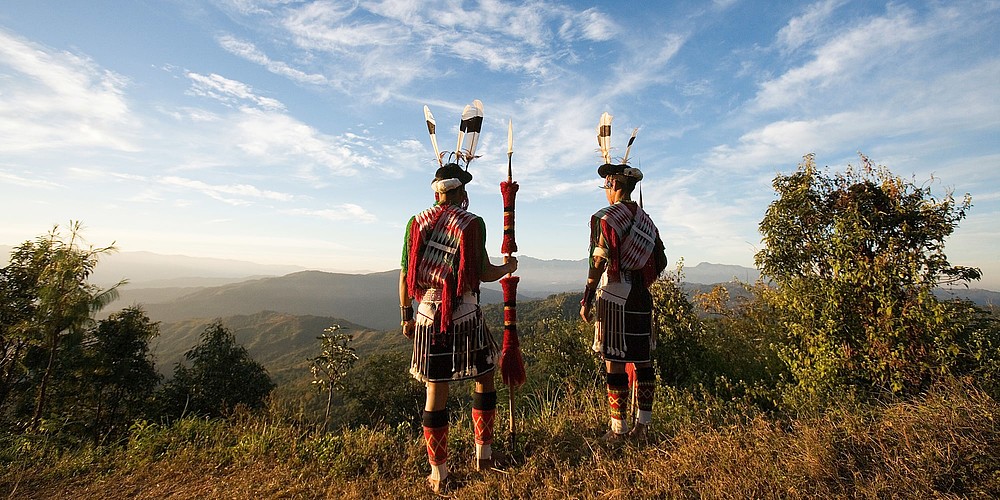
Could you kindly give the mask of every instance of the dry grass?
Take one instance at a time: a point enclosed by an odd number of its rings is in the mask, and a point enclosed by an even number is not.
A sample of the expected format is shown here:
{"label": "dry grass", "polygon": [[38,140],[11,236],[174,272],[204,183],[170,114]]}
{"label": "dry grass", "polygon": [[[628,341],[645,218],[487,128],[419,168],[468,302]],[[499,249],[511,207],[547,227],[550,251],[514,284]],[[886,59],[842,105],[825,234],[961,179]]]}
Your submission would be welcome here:
{"label": "dry grass", "polygon": [[[552,417],[525,420],[516,445],[510,448],[505,430],[498,433],[497,449],[513,456],[516,463],[502,471],[483,474],[471,471],[471,432],[468,419],[459,419],[450,436],[454,485],[451,494],[457,498],[996,498],[1000,493],[1000,407],[989,396],[962,385],[940,386],[922,399],[876,408],[842,408],[820,417],[787,422],[757,416],[738,416],[728,421],[692,419],[692,409],[683,415],[662,404],[651,441],[613,446],[598,444],[604,417],[599,398],[567,397]],[[426,467],[423,445],[417,433],[402,429],[352,430],[340,435],[314,434],[261,418],[244,417],[227,423],[198,421],[136,430],[129,444],[106,450],[59,453],[10,442],[5,457],[12,457],[11,446],[21,448],[0,474],[0,493],[12,498],[431,498],[423,483]]]}

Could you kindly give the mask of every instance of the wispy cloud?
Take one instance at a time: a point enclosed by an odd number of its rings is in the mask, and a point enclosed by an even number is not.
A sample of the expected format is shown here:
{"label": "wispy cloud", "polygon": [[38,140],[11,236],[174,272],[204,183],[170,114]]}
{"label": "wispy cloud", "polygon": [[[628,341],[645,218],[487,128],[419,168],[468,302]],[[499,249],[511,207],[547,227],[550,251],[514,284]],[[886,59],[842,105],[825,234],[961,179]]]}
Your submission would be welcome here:
{"label": "wispy cloud", "polygon": [[[783,119],[754,125],[739,136],[738,143],[714,146],[705,157],[708,164],[717,167],[751,168],[788,161],[810,152],[859,149],[876,137],[887,143],[886,132],[891,130],[894,137],[917,136],[933,140],[937,135],[965,130],[971,133],[1000,123],[1000,90],[989,82],[1000,80],[1000,56],[966,65],[937,59],[936,46],[956,43],[955,38],[976,35],[956,29],[963,24],[972,30],[973,19],[956,18],[947,8],[931,11],[923,19],[907,8],[890,8],[884,16],[871,18],[847,31],[834,31],[833,26],[822,24],[839,2],[831,1],[814,5],[803,17],[795,18],[777,34],[778,46],[787,47],[818,37],[806,33],[826,32],[825,39],[816,46],[810,59],[761,84],[758,93],[750,101],[744,121],[784,111]],[[945,63],[952,63],[947,72],[937,70]]]}
{"label": "wispy cloud", "polygon": [[803,14],[790,20],[777,34],[777,44],[782,51],[787,52],[795,50],[812,41],[828,27],[826,23],[833,12],[847,1],[845,0],[825,0],[808,6]]}
{"label": "wispy cloud", "polygon": [[42,179],[30,174],[26,175],[22,175],[4,170],[0,168],[0,184],[6,184],[23,187],[34,188],[51,189],[64,188],[64,185],[46,179]]}
{"label": "wispy cloud", "polygon": [[286,114],[269,112],[251,108],[243,108],[238,115],[233,116],[233,142],[240,150],[266,164],[283,165],[298,165],[298,174],[309,179],[318,179],[333,175],[355,175],[359,170],[375,166],[375,161],[369,157],[354,151],[344,137],[335,137],[322,134],[314,128]]}
{"label": "wispy cloud", "polygon": [[200,193],[204,195],[231,205],[238,206],[250,205],[254,200],[291,201],[295,197],[291,194],[259,189],[254,186],[246,184],[218,184],[214,185],[198,180],[172,176],[167,176],[157,180],[160,184],[169,187],[182,188]]}
{"label": "wispy cloud", "polygon": [[275,99],[258,95],[253,91],[252,87],[244,83],[226,78],[217,74],[203,75],[189,71],[186,75],[192,82],[190,90],[192,94],[211,98],[227,104],[238,105],[248,102],[266,110],[284,110],[285,106],[279,101]]}
{"label": "wispy cloud", "polygon": [[269,34],[284,46],[290,44],[302,52],[294,60],[278,60],[266,54],[268,49],[228,34],[217,37],[220,46],[232,53],[300,83],[328,85],[348,93],[365,93],[377,101],[385,101],[429,71],[442,72],[457,70],[455,61],[496,71],[538,76],[563,73],[560,62],[576,62],[573,44],[579,42],[602,42],[611,40],[622,31],[612,17],[596,8],[574,10],[563,5],[544,1],[518,4],[495,1],[483,1],[458,7],[451,0],[430,2],[398,1],[352,3],[348,2],[232,2],[225,4],[234,15],[280,19],[278,32]]}
{"label": "wispy cloud", "polygon": [[810,97],[815,98],[817,92],[836,88],[842,83],[867,72],[872,68],[887,62],[885,55],[926,40],[931,31],[918,27],[909,12],[891,12],[889,17],[876,18],[849,31],[837,33],[837,36],[815,50],[814,57],[804,65],[791,69],[775,79],[763,83],[755,99],[753,108],[759,111],[787,108],[795,105]]}
{"label": "wispy cloud", "polygon": [[287,77],[297,82],[318,85],[327,85],[331,83],[326,77],[320,74],[309,73],[296,69],[284,62],[273,60],[260,50],[251,42],[239,39],[230,35],[218,36],[218,41],[221,47],[233,54],[260,65],[264,67],[273,73]]}
{"label": "wispy cloud", "polygon": [[124,93],[129,81],[121,75],[102,68],[86,57],[68,52],[58,52],[0,29],[0,67],[19,76],[4,80],[0,100],[0,152],[21,152],[59,148],[105,148],[124,151],[138,150],[133,138],[123,132],[136,129],[138,124],[130,112]]}

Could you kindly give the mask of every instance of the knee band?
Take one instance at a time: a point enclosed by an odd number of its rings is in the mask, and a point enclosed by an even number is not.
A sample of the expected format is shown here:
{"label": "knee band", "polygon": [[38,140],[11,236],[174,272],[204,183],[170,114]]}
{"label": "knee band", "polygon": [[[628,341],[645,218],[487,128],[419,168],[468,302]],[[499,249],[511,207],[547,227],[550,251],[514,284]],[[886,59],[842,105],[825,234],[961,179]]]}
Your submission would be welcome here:
{"label": "knee band", "polygon": [[628,387],[628,375],[625,373],[606,373],[606,382],[609,387]]}
{"label": "knee band", "polygon": [[432,411],[424,410],[422,414],[422,423],[423,427],[432,428],[437,428],[446,427],[449,422],[449,414],[447,409],[442,409],[444,410]]}
{"label": "knee band", "polygon": [[492,410],[497,408],[497,393],[495,392],[482,393],[476,392],[473,393],[472,406],[473,409],[484,410]]}

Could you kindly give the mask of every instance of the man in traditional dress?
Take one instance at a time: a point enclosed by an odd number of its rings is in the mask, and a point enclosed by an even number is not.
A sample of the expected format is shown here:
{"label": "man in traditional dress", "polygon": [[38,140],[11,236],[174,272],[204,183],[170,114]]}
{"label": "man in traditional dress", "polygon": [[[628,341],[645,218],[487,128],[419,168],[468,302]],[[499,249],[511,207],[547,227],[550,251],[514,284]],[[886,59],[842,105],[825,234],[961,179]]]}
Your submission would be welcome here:
{"label": "man in traditional dress", "polygon": [[[480,282],[493,282],[517,269],[517,259],[509,256],[500,267],[490,264],[485,248],[486,230],[483,219],[467,210],[468,198],[465,186],[473,176],[455,163],[447,163],[437,170],[432,185],[435,195],[435,205],[412,217],[408,223],[403,247],[399,287],[403,334],[414,341],[410,373],[426,385],[426,399],[423,415],[423,428],[431,470],[428,483],[435,492],[440,492],[449,473],[447,440],[449,420],[446,404],[450,382],[475,379],[472,407],[477,469],[486,470],[493,466],[492,444],[496,397],[494,376],[499,350],[484,321],[479,305]],[[420,303],[415,315],[412,305],[414,298]]]}
{"label": "man in traditional dress", "polygon": [[604,439],[617,440],[629,433],[627,420],[630,386],[625,364],[632,363],[636,366],[638,422],[630,433],[634,437],[645,437],[651,418],[656,377],[651,362],[651,352],[655,347],[652,317],[652,299],[648,289],[666,266],[664,246],[655,225],[640,205],[631,200],[631,194],[642,175],[641,171],[626,164],[604,163],[598,170],[609,205],[595,213],[591,219],[589,273],[580,311],[583,321],[588,321],[596,299],[595,338],[592,348],[605,359],[607,390],[611,416],[609,430]]}

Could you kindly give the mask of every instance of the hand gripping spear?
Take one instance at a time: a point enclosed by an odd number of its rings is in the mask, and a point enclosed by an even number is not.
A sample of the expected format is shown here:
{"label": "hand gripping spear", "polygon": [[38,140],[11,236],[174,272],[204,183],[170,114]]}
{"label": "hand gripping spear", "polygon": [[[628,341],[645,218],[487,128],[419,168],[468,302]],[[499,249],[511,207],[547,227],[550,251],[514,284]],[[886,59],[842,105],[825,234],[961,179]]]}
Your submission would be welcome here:
{"label": "hand gripping spear", "polygon": [[[519,346],[516,323],[516,289],[520,277],[509,274],[500,280],[503,291],[504,303],[504,331],[500,363],[502,380],[509,388],[510,415],[509,420],[511,449],[515,442],[514,409],[514,393],[518,387],[524,384],[526,380],[525,368]],[[508,179],[500,184],[504,207],[504,230],[501,253],[508,257],[517,251],[514,226],[515,200],[518,184],[512,180],[512,172],[513,136],[512,121],[509,121],[508,132]]]}

